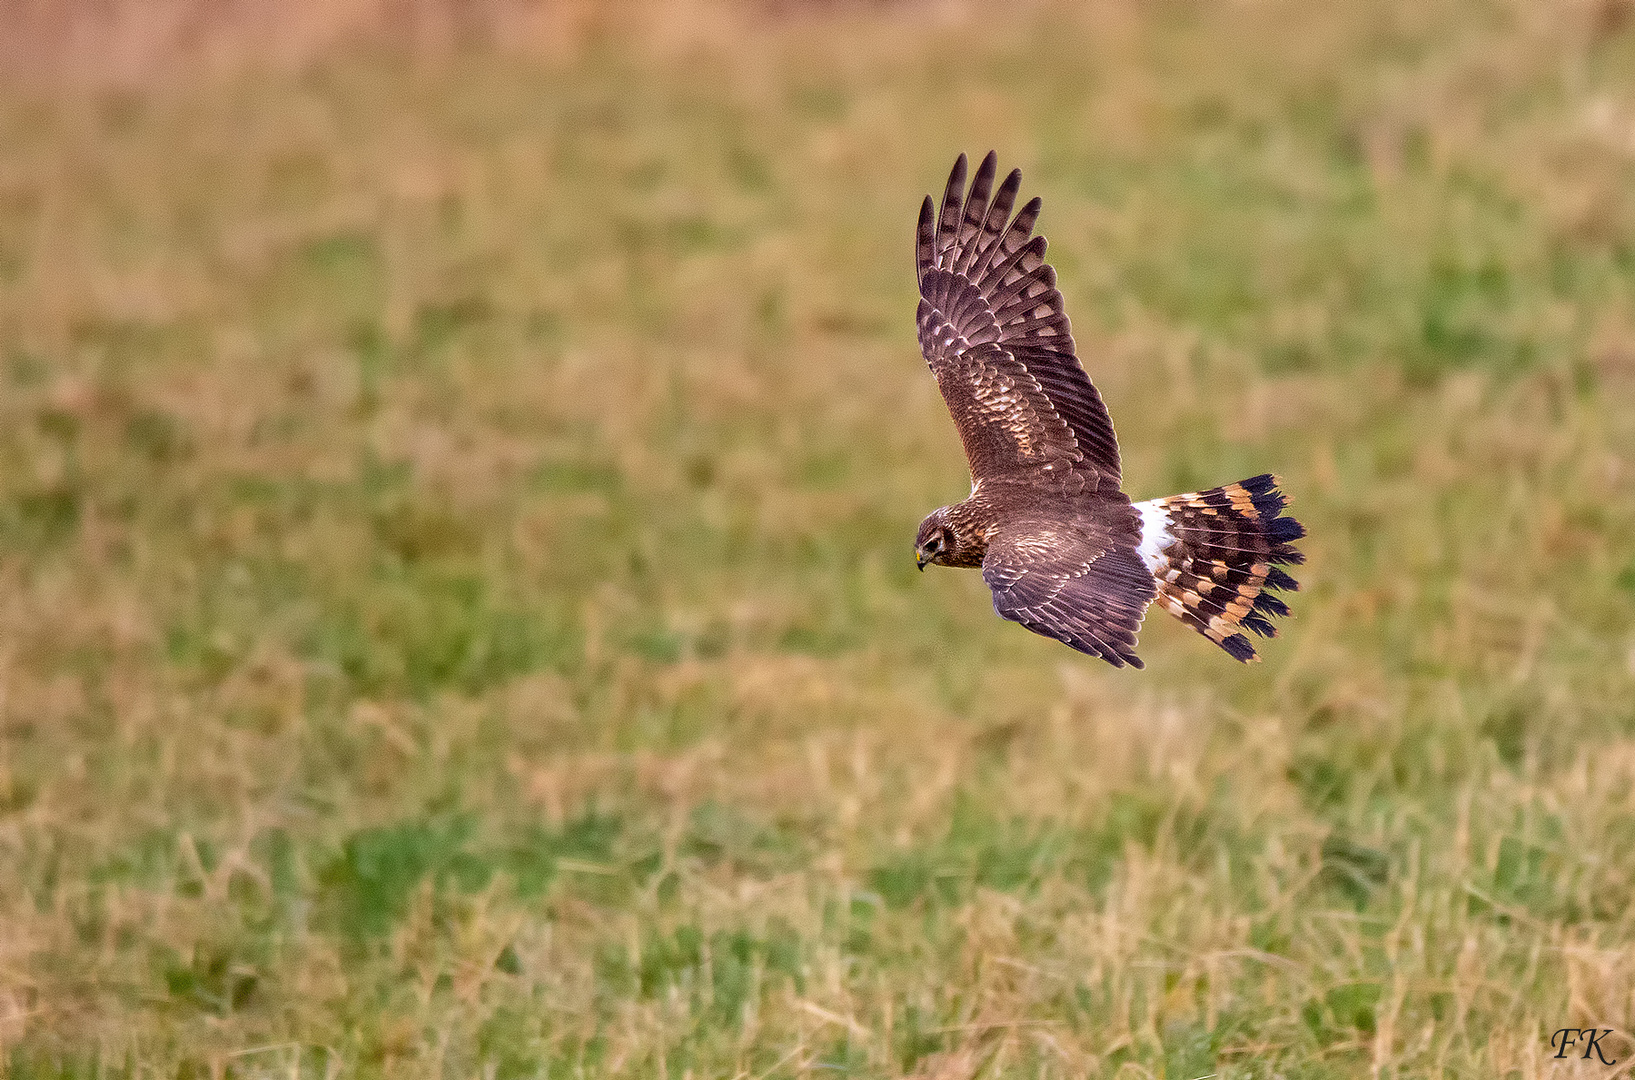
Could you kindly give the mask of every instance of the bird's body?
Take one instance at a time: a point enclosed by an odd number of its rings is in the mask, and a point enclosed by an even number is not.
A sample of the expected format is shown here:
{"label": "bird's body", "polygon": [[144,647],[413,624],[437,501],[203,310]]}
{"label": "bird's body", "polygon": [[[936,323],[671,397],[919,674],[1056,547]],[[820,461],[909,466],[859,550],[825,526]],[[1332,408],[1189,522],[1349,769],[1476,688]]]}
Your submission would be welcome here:
{"label": "bird's body", "polygon": [[1139,543],[1140,518],[1123,492],[1064,494],[1047,508],[1040,505],[1038,488],[1014,481],[1000,480],[978,484],[967,499],[944,508],[941,512],[961,544],[937,562],[941,565],[970,568],[982,567],[994,537],[1008,534],[1025,524],[1046,532],[1057,526],[1065,526],[1064,531],[1080,541],[1091,535],[1105,535],[1109,541]]}
{"label": "bird's body", "polygon": [[916,239],[921,300],[917,316],[921,346],[961,436],[974,480],[970,497],[927,516],[915,541],[918,563],[981,568],[1002,616],[1118,666],[1142,666],[1133,649],[1145,609],[1154,600],[1242,661],[1258,658],[1240,628],[1275,635],[1269,619],[1288,612],[1269,590],[1298,587],[1277,565],[1302,561],[1291,544],[1305,532],[1292,518],[1279,516],[1286,502],[1269,474],[1203,492],[1134,504],[1122,490],[1118,444],[1105,405],[1078,360],[1053,269],[1044,260],[1045,240],[1031,235],[1041,204],[1035,197],[1012,217],[1021,174],[1015,171],[993,192],[996,158],[990,152],[965,193],[966,159],[961,155],[950,177],[940,212],[926,198]]}

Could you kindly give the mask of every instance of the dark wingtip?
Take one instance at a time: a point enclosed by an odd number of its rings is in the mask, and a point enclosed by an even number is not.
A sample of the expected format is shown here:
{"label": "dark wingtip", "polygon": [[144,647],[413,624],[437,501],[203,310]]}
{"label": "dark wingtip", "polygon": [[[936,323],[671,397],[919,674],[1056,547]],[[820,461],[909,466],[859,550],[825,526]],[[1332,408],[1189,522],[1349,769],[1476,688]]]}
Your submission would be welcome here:
{"label": "dark wingtip", "polygon": [[923,294],[925,272],[934,265],[935,255],[936,209],[932,197],[928,194],[923,201],[916,231],[916,280]]}
{"label": "dark wingtip", "polygon": [[[985,190],[991,187],[993,179],[997,171],[997,152],[991,149],[984,157],[979,166],[976,175],[976,179],[973,183],[973,190],[980,186]],[[986,210],[986,205],[981,209]]]}
{"label": "dark wingtip", "polygon": [[1297,520],[1291,517],[1279,517],[1267,522],[1267,535],[1274,543],[1281,544],[1291,543],[1304,537],[1306,533],[1304,526]]}
{"label": "dark wingtip", "polygon": [[968,164],[967,156],[962,152],[958,156],[950,174],[946,190],[947,194],[963,193]]}
{"label": "dark wingtip", "polygon": [[1276,629],[1267,617],[1256,611],[1251,611],[1242,617],[1239,624],[1262,637],[1269,638],[1278,637]]}
{"label": "dark wingtip", "polygon": [[1279,478],[1269,473],[1264,473],[1239,482],[1238,486],[1250,495],[1253,507],[1264,518],[1276,518],[1288,504],[1287,496],[1279,489]]}
{"label": "dark wingtip", "polygon": [[1290,610],[1284,602],[1266,591],[1262,591],[1254,600],[1253,608],[1269,616],[1276,617],[1285,617],[1290,614]]}
{"label": "dark wingtip", "polygon": [[1266,581],[1267,587],[1294,592],[1300,589],[1298,581],[1280,569],[1273,567],[1269,569]]}
{"label": "dark wingtip", "polygon": [[1223,639],[1220,644],[1225,651],[1234,658],[1246,664],[1259,658],[1248,638],[1241,634],[1233,634]]}
{"label": "dark wingtip", "polygon": [[966,200],[965,217],[978,223],[986,213],[988,199],[997,165],[996,155],[991,150],[980,164],[972,180]]}
{"label": "dark wingtip", "polygon": [[1269,558],[1270,562],[1288,565],[1302,565],[1305,561],[1305,555],[1292,546],[1294,542],[1304,538],[1307,534],[1305,527],[1296,518],[1285,516],[1273,518],[1267,522],[1266,535],[1273,545]]}
{"label": "dark wingtip", "polygon": [[1279,491],[1274,489],[1269,491],[1258,493],[1252,493],[1251,497],[1253,506],[1262,517],[1269,518],[1275,518],[1283,511],[1287,504],[1285,496]]}

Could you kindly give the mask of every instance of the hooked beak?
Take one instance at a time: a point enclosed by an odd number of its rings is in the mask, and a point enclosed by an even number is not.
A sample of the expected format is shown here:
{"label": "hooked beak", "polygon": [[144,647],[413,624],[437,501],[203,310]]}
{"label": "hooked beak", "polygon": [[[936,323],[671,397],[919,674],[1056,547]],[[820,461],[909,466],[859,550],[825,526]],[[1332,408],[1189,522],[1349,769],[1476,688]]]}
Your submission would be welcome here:
{"label": "hooked beak", "polygon": [[916,564],[919,570],[923,573],[927,560],[923,552],[916,550]]}

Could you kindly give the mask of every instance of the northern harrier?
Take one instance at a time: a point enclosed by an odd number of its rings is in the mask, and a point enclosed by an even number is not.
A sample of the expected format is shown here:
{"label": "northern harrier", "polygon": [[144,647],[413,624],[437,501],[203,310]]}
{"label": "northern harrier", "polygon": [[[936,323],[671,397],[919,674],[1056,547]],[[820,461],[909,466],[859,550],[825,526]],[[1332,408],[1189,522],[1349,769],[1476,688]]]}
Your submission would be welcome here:
{"label": "northern harrier", "polygon": [[1269,473],[1214,489],[1135,503],[1122,491],[1119,451],[1107,410],[1078,360],[1053,268],[1044,261],[1045,237],[1031,235],[1042,202],[1035,197],[1011,217],[1021,181],[1015,170],[993,191],[997,157],[988,154],[965,193],[966,157],[958,157],[938,213],[928,195],[918,223],[919,341],[960,434],[974,480],[970,497],[927,516],[916,537],[917,563],[981,568],[999,615],[1117,666],[1143,667],[1134,649],[1147,605],[1154,601],[1242,662],[1259,659],[1243,629],[1275,637],[1272,619],[1289,610],[1270,590],[1299,588],[1279,566],[1304,561],[1291,544],[1306,534],[1296,519],[1280,515],[1287,502]]}

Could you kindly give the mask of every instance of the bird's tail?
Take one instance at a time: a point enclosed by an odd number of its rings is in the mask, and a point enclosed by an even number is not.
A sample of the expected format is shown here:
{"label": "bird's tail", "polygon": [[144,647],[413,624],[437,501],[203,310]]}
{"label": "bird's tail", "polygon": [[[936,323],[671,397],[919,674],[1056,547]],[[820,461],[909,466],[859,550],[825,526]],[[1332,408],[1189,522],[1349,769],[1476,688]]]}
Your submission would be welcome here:
{"label": "bird's tail", "polygon": [[1281,515],[1287,503],[1275,476],[1265,474],[1226,486],[1134,504],[1141,516],[1142,538],[1137,551],[1158,582],[1156,603],[1243,662],[1258,660],[1256,651],[1242,631],[1245,627],[1265,637],[1277,636],[1271,618],[1288,615],[1290,609],[1270,590],[1298,590],[1298,583],[1278,566],[1301,564],[1305,557],[1291,545],[1306,534],[1298,520]]}

